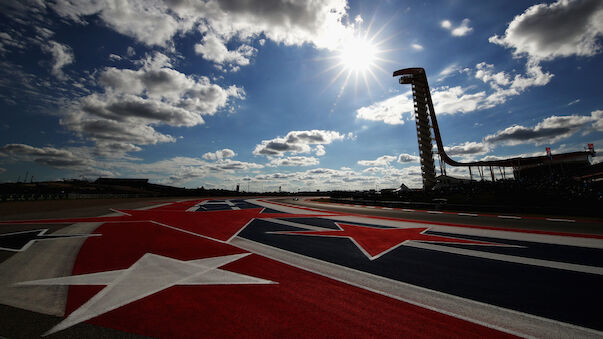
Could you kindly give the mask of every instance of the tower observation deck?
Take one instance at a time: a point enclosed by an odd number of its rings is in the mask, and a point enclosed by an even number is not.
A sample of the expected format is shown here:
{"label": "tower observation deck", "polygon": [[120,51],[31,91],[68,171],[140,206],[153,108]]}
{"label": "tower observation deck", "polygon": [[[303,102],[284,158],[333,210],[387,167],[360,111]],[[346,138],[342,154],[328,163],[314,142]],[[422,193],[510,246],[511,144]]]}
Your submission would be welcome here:
{"label": "tower observation deck", "polygon": [[393,77],[400,76],[399,84],[411,84],[413,96],[418,143],[424,190],[430,190],[436,185],[436,172],[433,154],[433,139],[435,139],[440,160],[440,171],[445,175],[445,164],[452,166],[469,167],[470,178],[473,178],[472,167],[476,167],[483,180],[484,168],[489,168],[493,182],[495,178],[493,167],[498,167],[504,178],[505,174],[500,168],[512,167],[514,175],[518,175],[522,167],[539,166],[555,161],[562,161],[568,159],[585,158],[595,155],[594,149],[587,151],[572,152],[547,156],[525,157],[519,157],[488,161],[460,162],[451,159],[445,152],[430,92],[425,70],[417,67],[401,69],[394,72]]}

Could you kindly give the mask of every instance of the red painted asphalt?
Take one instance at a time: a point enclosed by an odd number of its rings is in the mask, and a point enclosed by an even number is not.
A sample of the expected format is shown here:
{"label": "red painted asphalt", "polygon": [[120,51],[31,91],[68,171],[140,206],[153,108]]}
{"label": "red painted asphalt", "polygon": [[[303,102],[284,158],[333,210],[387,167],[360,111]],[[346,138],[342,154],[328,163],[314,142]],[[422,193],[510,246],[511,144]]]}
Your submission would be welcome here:
{"label": "red painted asphalt", "polygon": [[[271,260],[258,255],[251,255],[220,268],[277,282],[273,285],[177,286],[172,287],[89,320],[93,324],[155,337],[358,337],[508,337],[504,333],[433,311],[422,308]],[[189,260],[241,253],[241,249],[146,222],[105,223],[94,232],[102,235],[87,240],[80,251],[73,271],[73,275],[127,268],[147,252],[183,260]],[[101,290],[104,286],[71,286],[68,294],[67,313],[72,312]]]}

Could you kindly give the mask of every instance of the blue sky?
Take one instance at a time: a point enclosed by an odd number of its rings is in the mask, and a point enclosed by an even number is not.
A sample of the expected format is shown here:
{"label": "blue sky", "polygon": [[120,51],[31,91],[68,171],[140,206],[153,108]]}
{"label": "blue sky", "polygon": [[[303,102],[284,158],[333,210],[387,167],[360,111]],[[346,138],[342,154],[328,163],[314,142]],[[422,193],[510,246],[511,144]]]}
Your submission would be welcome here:
{"label": "blue sky", "polygon": [[[140,177],[159,183],[188,187],[234,188],[239,183],[244,190],[305,190],[390,188],[400,186],[421,187],[421,180],[410,87],[399,85],[391,72],[405,67],[425,67],[442,134],[449,155],[459,160],[491,159],[522,155],[543,155],[547,146],[556,153],[583,150],[587,143],[603,146],[603,114],[601,102],[603,3],[593,0],[548,2],[526,1],[486,2],[464,1],[306,1],[262,0],[201,1],[183,0],[147,1],[1,1],[0,42],[0,182],[22,180],[27,172],[37,181],[65,178]],[[463,169],[449,169],[449,174],[467,176]]]}

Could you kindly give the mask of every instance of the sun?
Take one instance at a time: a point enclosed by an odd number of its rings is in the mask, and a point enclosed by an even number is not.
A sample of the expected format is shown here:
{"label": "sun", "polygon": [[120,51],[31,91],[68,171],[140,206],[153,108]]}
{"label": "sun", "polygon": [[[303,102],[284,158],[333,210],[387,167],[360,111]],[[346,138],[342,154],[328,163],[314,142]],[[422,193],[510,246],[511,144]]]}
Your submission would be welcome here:
{"label": "sun", "polygon": [[[378,37],[384,28],[373,34],[368,31],[363,31],[357,30],[351,34],[340,40],[338,46],[332,50],[330,56],[321,60],[329,60],[330,66],[319,74],[334,72],[330,81],[326,86],[325,90],[335,83],[340,79],[342,80],[336,102],[341,98],[344,92],[352,84],[355,92],[363,91],[370,95],[371,87],[376,83],[382,88],[384,87],[379,79],[383,79],[383,74],[389,73],[380,65],[392,62],[382,57],[392,50],[382,48],[390,38],[383,39]],[[364,84],[364,88],[359,88],[359,84]]]}
{"label": "sun", "polygon": [[344,44],[340,51],[339,57],[341,66],[349,72],[358,73],[363,73],[371,70],[376,66],[376,62],[378,58],[379,51],[376,46],[366,39],[361,37],[353,37],[344,43]]}

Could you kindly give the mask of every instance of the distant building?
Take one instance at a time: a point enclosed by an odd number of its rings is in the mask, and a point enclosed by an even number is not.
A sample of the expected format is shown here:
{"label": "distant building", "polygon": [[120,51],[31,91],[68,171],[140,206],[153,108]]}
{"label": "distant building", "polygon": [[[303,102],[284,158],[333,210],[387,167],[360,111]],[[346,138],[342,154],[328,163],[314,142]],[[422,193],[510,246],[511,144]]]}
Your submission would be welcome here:
{"label": "distant building", "polygon": [[124,178],[98,178],[95,182],[95,184],[102,185],[119,186],[136,187],[140,188],[141,187],[145,187],[148,183],[149,179]]}

